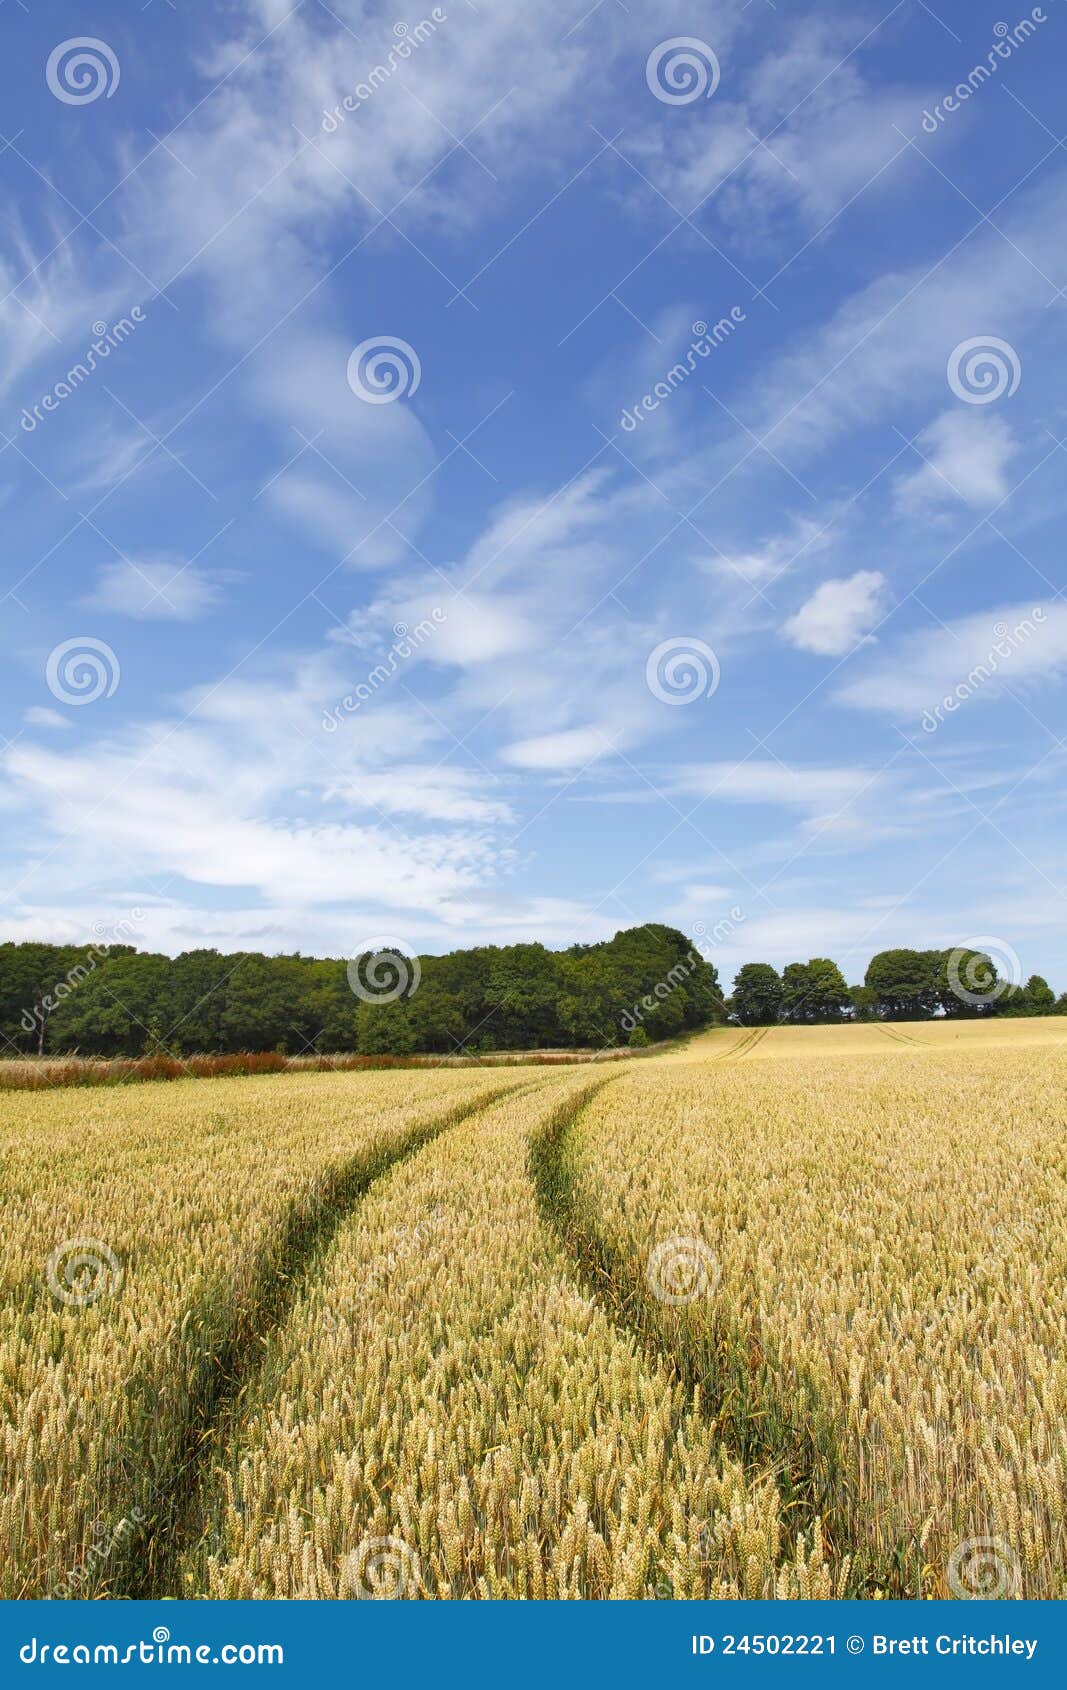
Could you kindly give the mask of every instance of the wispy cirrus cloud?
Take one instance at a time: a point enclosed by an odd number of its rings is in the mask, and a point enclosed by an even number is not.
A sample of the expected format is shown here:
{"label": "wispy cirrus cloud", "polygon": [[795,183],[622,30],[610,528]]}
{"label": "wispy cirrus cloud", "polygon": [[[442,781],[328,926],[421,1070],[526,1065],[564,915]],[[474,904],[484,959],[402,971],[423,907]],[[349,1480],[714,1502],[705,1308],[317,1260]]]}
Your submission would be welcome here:
{"label": "wispy cirrus cloud", "polygon": [[1004,605],[959,617],[941,627],[923,626],[897,638],[883,656],[867,666],[835,693],[839,702],[866,710],[916,718],[966,682],[968,706],[1003,697],[1005,687],[1026,692],[1033,684],[1057,682],[1067,673],[1067,605],[1058,600],[1037,599]]}
{"label": "wispy cirrus cloud", "polygon": [[173,619],[179,621],[192,621],[212,610],[221,600],[225,578],[174,558],[143,558],[136,560],[117,560],[100,568],[94,587],[83,600],[87,607],[137,619]]}

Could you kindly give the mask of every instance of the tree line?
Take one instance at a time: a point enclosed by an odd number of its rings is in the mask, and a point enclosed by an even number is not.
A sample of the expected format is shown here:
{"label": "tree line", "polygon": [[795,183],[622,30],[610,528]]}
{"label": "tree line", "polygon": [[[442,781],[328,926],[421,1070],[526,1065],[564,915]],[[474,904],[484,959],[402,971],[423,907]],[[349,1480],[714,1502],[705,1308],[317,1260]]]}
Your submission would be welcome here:
{"label": "tree line", "polygon": [[824,957],[786,965],[781,973],[768,963],[747,963],[739,970],[727,1008],[730,1018],[743,1025],[804,1024],[883,1020],[920,1020],[942,1015],[955,1018],[989,1015],[1025,1016],[1067,1014],[1067,992],[1057,997],[1043,976],[1032,975],[1023,986],[1002,978],[991,955],[964,946],[949,950],[890,949],[872,956],[862,984],[849,986],[836,962]]}
{"label": "tree line", "polygon": [[410,957],[396,951],[343,960],[197,949],[172,958],[121,944],[88,947],[8,942],[0,947],[0,1055],[76,1053],[101,1057],[240,1052],[407,1054],[643,1045],[706,1026],[726,1014],[717,973],[677,928],[650,924],[619,932],[611,941],[552,951],[537,943],[469,948],[441,956]]}
{"label": "tree line", "polygon": [[617,932],[612,940],[552,952],[539,943],[487,946],[416,958],[394,951],[345,960],[197,949],[172,958],[123,944],[63,946],[34,942],[0,944],[0,1054],[117,1057],[253,1052],[392,1055],[643,1046],[728,1020],[745,1026],[958,1016],[1067,1014],[1067,993],[1058,998],[1039,975],[1018,986],[999,978],[992,957],[972,950],[939,951],[887,950],[872,958],[862,985],[851,985],[829,957],[788,964],[781,972],[768,963],[746,963],[725,998],[716,968],[680,930],[658,923]]}

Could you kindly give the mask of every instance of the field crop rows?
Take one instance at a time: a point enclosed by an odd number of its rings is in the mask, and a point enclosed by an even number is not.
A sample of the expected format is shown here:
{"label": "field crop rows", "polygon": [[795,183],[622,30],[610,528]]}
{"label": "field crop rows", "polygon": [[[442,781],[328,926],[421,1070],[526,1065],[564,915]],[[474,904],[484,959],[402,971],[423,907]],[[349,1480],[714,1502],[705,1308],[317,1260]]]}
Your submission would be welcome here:
{"label": "field crop rows", "polygon": [[[589,1092],[585,1076],[542,1083],[439,1139],[384,1180],[336,1240],[328,1262],[278,1333],[209,1497],[202,1539],[185,1560],[185,1588],[227,1597],[345,1597],[387,1592],[409,1596],[555,1598],[830,1594],[830,1576],[819,1555],[786,1544],[773,1483],[747,1484],[684,1387],[663,1366],[649,1363],[577,1281],[573,1265],[540,1215],[529,1163],[542,1141],[575,1113]],[[383,1246],[421,1223],[423,1242],[382,1271]]]}
{"label": "field crop rows", "polygon": [[[716,1032],[674,1057],[590,1070],[287,1075],[9,1098],[0,1139],[7,1227],[1,1247],[2,1595],[67,1594],[437,1598],[1064,1595],[1067,1558],[1067,1118],[1067,1041],[1047,1023],[994,1039],[969,1026]],[[80,1238],[97,1251],[83,1269],[53,1253]]]}
{"label": "field crop rows", "polygon": [[776,1471],[783,1499],[801,1518],[819,1512],[835,1548],[852,1556],[852,1593],[922,1596],[958,1595],[967,1562],[991,1593],[1048,1597],[1067,1593],[1067,1176],[1067,1047],[935,1052],[894,1028],[881,1056],[815,1058],[810,1037],[804,1060],[748,1062],[742,1082],[722,1064],[632,1072],[595,1100],[558,1155],[557,1176],[566,1188],[572,1241],[609,1292],[609,1305],[675,1362],[682,1377],[703,1383],[726,1442],[750,1467]]}
{"label": "field crop rows", "polygon": [[[501,1076],[433,1072],[359,1076],[300,1076],[184,1082],[129,1090],[19,1094],[5,1099],[0,1145],[5,1226],[0,1242],[0,1410],[0,1596],[138,1589],[171,1529],[185,1470],[238,1359],[270,1307],[284,1301],[293,1260],[309,1249],[316,1235],[390,1160],[479,1101],[502,1091]],[[146,1521],[111,1541],[120,1521]],[[90,1553],[101,1539],[109,1553]]]}

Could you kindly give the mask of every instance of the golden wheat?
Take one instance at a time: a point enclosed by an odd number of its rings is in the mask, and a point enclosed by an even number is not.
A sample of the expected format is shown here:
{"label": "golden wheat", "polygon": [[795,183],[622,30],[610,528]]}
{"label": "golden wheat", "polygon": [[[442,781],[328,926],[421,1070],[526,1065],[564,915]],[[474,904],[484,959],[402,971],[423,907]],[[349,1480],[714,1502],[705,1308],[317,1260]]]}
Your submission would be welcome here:
{"label": "golden wheat", "polygon": [[296,1074],[7,1096],[0,1136],[6,1226],[0,1241],[0,1594],[484,1598],[1064,1595],[1067,1558],[1067,1025],[1032,1022],[714,1031],[675,1053],[603,1072],[541,1070]]}
{"label": "golden wheat", "polygon": [[[124,1518],[151,1521],[185,1438],[196,1436],[197,1397],[271,1271],[283,1271],[286,1230],[315,1217],[317,1195],[331,1174],[365,1157],[389,1156],[418,1126],[501,1090],[501,1077],[458,1072],[306,1075],[176,1082],[109,1091],[79,1090],[5,1097],[0,1142],[5,1225],[0,1236],[0,1416],[0,1596],[15,1597],[109,1587],[116,1557],[88,1556],[99,1537],[108,1542]],[[79,1240],[87,1264],[67,1272],[70,1251],[52,1254]]]}
{"label": "golden wheat", "polygon": [[[786,1490],[823,1508],[836,1545],[853,1553],[859,1593],[929,1596],[960,1595],[960,1556],[987,1554],[984,1589],[999,1595],[1063,1596],[1067,1561],[1067,1121],[1067,1041],[1055,1023],[985,1039],[981,1022],[939,1026],[778,1031],[722,1061],[635,1068],[593,1101],[570,1145],[575,1210],[657,1342],[707,1384],[730,1441],[755,1460],[779,1458]],[[681,1284],[680,1301],[670,1299],[670,1270]]]}
{"label": "golden wheat", "polygon": [[582,1288],[536,1201],[528,1164],[541,1134],[582,1100],[589,1077],[554,1077],[437,1140],[382,1181],[336,1242],[327,1264],[270,1344],[263,1374],[224,1456],[197,1545],[185,1558],[185,1594],[206,1589],[212,1597],[331,1598],[388,1593],[441,1598],[577,1598],[829,1596],[835,1588],[816,1526],[813,1545],[789,1543],[772,1482],[747,1484],[679,1383],[643,1357]]}

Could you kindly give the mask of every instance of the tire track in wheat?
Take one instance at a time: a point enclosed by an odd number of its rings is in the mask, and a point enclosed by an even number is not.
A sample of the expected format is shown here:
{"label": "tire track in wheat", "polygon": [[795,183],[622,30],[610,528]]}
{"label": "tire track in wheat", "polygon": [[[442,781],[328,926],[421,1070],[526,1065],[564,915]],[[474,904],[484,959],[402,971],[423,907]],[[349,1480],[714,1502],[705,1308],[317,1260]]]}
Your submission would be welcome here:
{"label": "tire track in wheat", "polygon": [[744,1056],[767,1035],[771,1029],[764,1027],[745,1030],[737,1041],[707,1059],[709,1063],[725,1063],[735,1061]]}
{"label": "tire track in wheat", "polygon": [[877,1029],[892,1041],[910,1048],[925,1048],[920,1041],[894,1027],[890,1027],[884,1023],[875,1023]]}
{"label": "tire track in wheat", "polygon": [[[150,1523],[124,1560],[113,1568],[113,1593],[123,1598],[154,1599],[187,1594],[177,1587],[177,1568],[194,1524],[198,1491],[210,1457],[230,1423],[238,1403],[257,1374],[267,1339],[285,1320],[302,1287],[321,1264],[335,1236],[377,1182],[443,1133],[507,1097],[544,1083],[512,1083],[474,1097],[440,1115],[418,1121],[398,1140],[368,1148],[318,1182],[309,1196],[283,1214],[274,1236],[263,1245],[251,1295],[234,1311],[228,1332],[213,1344],[190,1380],[183,1429],[165,1469],[153,1484]],[[195,1333],[199,1318],[193,1309],[183,1325]]]}
{"label": "tire track in wheat", "polygon": [[[766,1437],[763,1415],[750,1408],[736,1374],[722,1366],[726,1333],[718,1333],[714,1357],[691,1341],[683,1320],[675,1320],[669,1334],[663,1320],[676,1312],[665,1309],[651,1296],[642,1262],[631,1259],[613,1246],[579,1192],[574,1159],[574,1140],[593,1095],[569,1099],[548,1122],[532,1143],[529,1166],[543,1225],[559,1239],[582,1282],[614,1322],[631,1333],[652,1366],[662,1368],[685,1385],[692,1408],[703,1417],[730,1456],[749,1474],[775,1478],[794,1529],[810,1537],[828,1525],[831,1541],[839,1547],[847,1541],[846,1520],[834,1518],[828,1500],[841,1488],[813,1441],[807,1425],[784,1410],[780,1420],[787,1431],[786,1447]],[[762,1028],[730,1055],[744,1057],[771,1029]]]}

